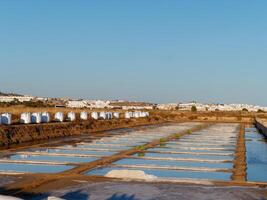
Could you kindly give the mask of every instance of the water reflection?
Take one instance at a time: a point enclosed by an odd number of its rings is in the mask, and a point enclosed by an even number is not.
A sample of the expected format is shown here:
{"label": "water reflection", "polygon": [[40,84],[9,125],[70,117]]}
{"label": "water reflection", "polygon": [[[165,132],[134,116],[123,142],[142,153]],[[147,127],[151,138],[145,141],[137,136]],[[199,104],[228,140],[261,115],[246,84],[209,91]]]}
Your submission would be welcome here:
{"label": "water reflection", "polygon": [[245,134],[246,140],[246,148],[247,154],[246,152],[247,162],[247,179],[248,181],[252,181],[267,182],[267,142],[265,138],[256,130],[258,129],[251,128],[250,129],[246,129],[246,136]]}

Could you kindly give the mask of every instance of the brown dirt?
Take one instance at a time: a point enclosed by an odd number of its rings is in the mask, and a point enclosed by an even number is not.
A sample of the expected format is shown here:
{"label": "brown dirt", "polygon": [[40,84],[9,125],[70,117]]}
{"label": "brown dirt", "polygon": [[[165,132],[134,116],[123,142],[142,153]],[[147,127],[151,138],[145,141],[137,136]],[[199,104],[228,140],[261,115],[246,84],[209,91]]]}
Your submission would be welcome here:
{"label": "brown dirt", "polygon": [[240,131],[237,140],[236,150],[235,157],[233,173],[232,177],[233,181],[241,182],[245,182],[246,180],[246,155],[245,136],[245,127],[242,123],[240,126]]}
{"label": "brown dirt", "polygon": [[94,132],[114,129],[119,128],[124,128],[136,126],[141,125],[158,124],[164,122],[164,120],[159,118],[150,117],[150,118],[129,119],[109,120],[94,120],[71,122],[42,124],[19,125],[0,126],[0,147],[9,148],[13,145],[18,145],[27,142],[40,141],[44,141],[52,138],[56,138],[70,136],[86,134]]}

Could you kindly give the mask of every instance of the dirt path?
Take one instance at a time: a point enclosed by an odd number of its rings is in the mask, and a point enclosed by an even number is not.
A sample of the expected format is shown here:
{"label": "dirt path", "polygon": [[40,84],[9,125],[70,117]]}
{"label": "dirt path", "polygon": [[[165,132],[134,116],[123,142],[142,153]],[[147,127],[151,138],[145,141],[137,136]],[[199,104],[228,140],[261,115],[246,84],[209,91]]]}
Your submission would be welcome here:
{"label": "dirt path", "polygon": [[240,131],[237,140],[236,151],[235,155],[234,168],[232,177],[233,181],[240,182],[245,182],[246,180],[246,155],[245,136],[245,127],[242,123],[240,126]]}

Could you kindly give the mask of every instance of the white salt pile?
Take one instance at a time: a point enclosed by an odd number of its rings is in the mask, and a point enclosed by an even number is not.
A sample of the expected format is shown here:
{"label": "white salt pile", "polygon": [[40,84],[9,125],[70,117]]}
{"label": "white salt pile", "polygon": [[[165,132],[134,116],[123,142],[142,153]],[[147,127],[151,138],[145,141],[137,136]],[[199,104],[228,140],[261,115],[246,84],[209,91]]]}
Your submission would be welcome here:
{"label": "white salt pile", "polygon": [[105,175],[105,177],[114,178],[129,179],[140,180],[151,181],[157,179],[157,177],[152,175],[146,174],[144,171],[140,170],[113,170],[109,172]]}

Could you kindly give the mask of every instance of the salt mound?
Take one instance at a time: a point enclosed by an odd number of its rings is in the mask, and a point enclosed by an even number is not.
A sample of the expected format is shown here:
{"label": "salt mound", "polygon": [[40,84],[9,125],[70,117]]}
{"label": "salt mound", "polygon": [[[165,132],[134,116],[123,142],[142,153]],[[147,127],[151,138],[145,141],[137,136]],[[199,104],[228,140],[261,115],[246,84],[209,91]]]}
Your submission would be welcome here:
{"label": "salt mound", "polygon": [[105,177],[114,178],[130,179],[134,179],[150,181],[157,179],[157,177],[152,175],[146,174],[144,171],[140,170],[111,170],[113,171],[109,171],[105,176]]}

